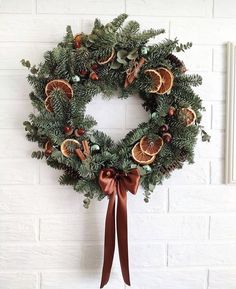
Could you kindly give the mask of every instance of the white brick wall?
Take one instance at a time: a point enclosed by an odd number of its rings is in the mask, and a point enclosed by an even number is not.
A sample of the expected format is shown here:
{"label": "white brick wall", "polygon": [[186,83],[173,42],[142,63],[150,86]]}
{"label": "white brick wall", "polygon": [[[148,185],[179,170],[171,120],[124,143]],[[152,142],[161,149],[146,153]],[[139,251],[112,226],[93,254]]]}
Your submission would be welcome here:
{"label": "white brick wall", "polygon": [[[87,212],[82,206],[82,197],[70,188],[57,185],[58,172],[51,170],[42,162],[30,159],[31,151],[36,145],[25,141],[22,122],[32,110],[28,97],[30,88],[25,79],[26,72],[20,64],[20,59],[28,58],[37,64],[42,58],[43,52],[57,43],[63,35],[67,24],[71,24],[74,32],[89,31],[96,16],[108,22],[113,16],[123,12],[129,13],[132,19],[137,19],[145,29],[153,27],[166,29],[166,36],[177,37],[182,41],[193,41],[195,47],[181,55],[190,71],[203,75],[203,85],[195,90],[203,99],[206,110],[203,122],[212,136],[212,142],[208,144],[198,143],[196,150],[196,163],[191,166],[186,165],[182,171],[174,172],[172,177],[156,189],[149,204],[144,204],[141,188],[136,196],[128,195],[131,278],[134,289],[236,289],[236,188],[223,185],[225,123],[224,119],[226,55],[225,42],[236,40],[236,2],[232,0],[181,0],[177,1],[171,0],[162,1],[156,0],[85,1],[79,0],[0,0],[0,7],[0,207],[0,289],[94,289],[99,287],[102,259],[103,230],[107,201],[95,202]],[[95,114],[101,128],[117,140],[139,122],[147,117],[140,105],[140,101],[133,98],[123,101],[113,100],[104,104],[98,95],[87,110]],[[118,257],[116,256],[112,277],[107,289],[124,288],[119,267]],[[107,122],[110,108],[115,106],[117,114],[111,114],[112,120]]]}

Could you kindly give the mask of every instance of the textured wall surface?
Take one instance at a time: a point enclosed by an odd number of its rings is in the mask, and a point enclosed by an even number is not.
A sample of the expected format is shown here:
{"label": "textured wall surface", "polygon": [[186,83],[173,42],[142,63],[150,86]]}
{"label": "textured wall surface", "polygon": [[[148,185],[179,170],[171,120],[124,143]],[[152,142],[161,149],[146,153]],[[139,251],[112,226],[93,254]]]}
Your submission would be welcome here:
{"label": "textured wall surface", "polygon": [[[194,47],[182,55],[190,72],[195,72],[203,75],[203,85],[197,90],[203,99],[206,110],[204,117],[204,125],[212,137],[211,143],[207,144],[199,142],[197,146],[195,164],[173,174],[172,178],[156,189],[149,204],[144,204],[141,189],[136,196],[129,196],[129,227],[132,289],[236,289],[236,187],[224,186],[223,181],[224,159],[224,129],[226,42],[236,40],[236,2],[232,0],[178,0],[121,0],[117,1],[107,0],[0,0],[0,289],[93,289],[99,287],[103,250],[103,229],[107,202],[94,202],[88,211],[82,207],[82,197],[67,187],[60,187],[57,183],[58,173],[47,167],[43,161],[31,160],[31,150],[37,146],[27,142],[24,137],[22,122],[32,110],[28,97],[30,89],[25,78],[26,72],[20,64],[20,59],[27,58],[36,64],[40,61],[45,50],[53,47],[63,37],[66,24],[71,24],[74,32],[89,31],[96,16],[106,21],[123,12],[130,14],[130,18],[138,20],[144,28],[166,28],[166,37],[177,37],[182,41],[193,41]],[[102,101],[99,96],[88,106],[88,111],[94,114],[98,121],[99,127],[118,139],[139,122],[147,117],[135,97],[125,101],[115,99],[109,102]],[[116,257],[113,273],[107,289],[124,289],[117,256]]]}

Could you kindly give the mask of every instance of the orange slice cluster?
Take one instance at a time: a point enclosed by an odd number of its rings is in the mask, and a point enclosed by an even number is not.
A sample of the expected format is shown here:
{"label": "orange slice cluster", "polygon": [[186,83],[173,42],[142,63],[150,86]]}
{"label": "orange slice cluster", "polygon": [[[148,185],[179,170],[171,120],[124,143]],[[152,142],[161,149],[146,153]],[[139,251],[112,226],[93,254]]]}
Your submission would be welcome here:
{"label": "orange slice cluster", "polygon": [[150,139],[146,136],[145,136],[139,141],[141,142],[136,143],[132,150],[132,156],[134,160],[138,163],[142,165],[145,165],[153,163],[157,155],[161,149],[163,145],[163,141],[161,137],[158,136],[155,140],[152,140]]}
{"label": "orange slice cluster", "polygon": [[146,73],[152,80],[152,86],[150,90],[148,91],[151,93],[164,94],[170,92],[172,88],[173,84],[174,77],[172,72],[166,68],[162,67],[161,68],[155,69],[149,69],[145,71],[145,75]]}
{"label": "orange slice cluster", "polygon": [[152,86],[150,90],[148,91],[151,93],[158,93],[159,90],[162,84],[162,80],[161,76],[159,72],[153,69],[149,69],[145,71],[145,75],[146,73],[152,80]]}
{"label": "orange slice cluster", "polygon": [[56,80],[53,80],[48,83],[47,84],[45,88],[45,93],[47,97],[46,98],[44,102],[45,107],[49,112],[53,112],[52,101],[51,103],[52,98],[51,93],[55,90],[59,90],[63,91],[67,98],[70,99],[73,97],[73,91],[72,87],[67,81],[59,79],[54,79]]}

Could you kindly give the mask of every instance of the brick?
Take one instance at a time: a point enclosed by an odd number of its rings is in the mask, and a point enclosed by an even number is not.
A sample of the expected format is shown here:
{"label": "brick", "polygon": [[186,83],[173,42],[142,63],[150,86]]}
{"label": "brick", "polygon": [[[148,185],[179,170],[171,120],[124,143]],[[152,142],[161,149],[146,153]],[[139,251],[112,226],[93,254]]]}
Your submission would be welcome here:
{"label": "brick", "polygon": [[16,45],[14,42],[10,44],[8,43],[0,43],[0,69],[4,69],[8,70],[13,69],[17,69],[26,70],[26,68],[25,68],[21,65],[20,60],[24,58],[30,60],[31,64],[37,64],[42,61],[43,57],[43,55],[47,50],[51,49],[56,45],[53,43],[42,43],[38,44],[32,43],[31,44],[21,43],[17,44],[17,48],[16,50]]}
{"label": "brick", "polygon": [[0,13],[31,13],[32,11],[32,3],[34,3],[30,0],[23,0],[19,2],[11,0],[2,0],[0,4]]}
{"label": "brick", "polygon": [[163,269],[147,270],[143,271],[139,270],[131,270],[132,276],[132,288],[137,289],[147,289],[145,288],[154,289],[158,288],[167,289],[204,289],[206,284],[207,272],[206,270],[195,270],[191,269],[189,270]]}
{"label": "brick", "polygon": [[0,183],[1,185],[8,184],[22,184],[26,185],[31,184],[35,184],[38,180],[38,170],[35,162],[31,160],[20,160],[22,159],[16,160],[8,160],[0,159]]}
{"label": "brick", "polygon": [[82,214],[75,216],[68,216],[42,217],[40,221],[40,240],[45,241],[51,240],[58,241],[62,241],[93,240],[102,240],[104,235],[105,213],[105,209],[104,214],[96,215],[90,214]]}
{"label": "brick", "polygon": [[207,238],[208,230],[208,221],[206,217],[200,216],[187,216],[165,215],[156,215],[152,214],[146,215],[145,214],[139,215],[135,214],[131,214],[129,218],[130,220],[130,229],[129,227],[130,234],[130,240],[140,240],[138,241],[154,240],[203,240]]}
{"label": "brick", "polygon": [[199,18],[194,19],[184,19],[178,20],[180,19],[171,20],[170,25],[170,32],[171,38],[177,37],[182,42],[192,41],[193,43],[198,44],[209,45],[207,44],[214,45],[221,45],[229,40],[234,32],[236,28],[236,23],[235,19],[224,21],[226,20],[205,19]]}
{"label": "brick", "polygon": [[236,265],[236,243],[222,243],[218,244],[212,243],[198,243],[196,244],[170,244],[168,248],[168,265],[172,267],[173,266],[177,267],[180,266],[219,266]]}
{"label": "brick", "polygon": [[135,128],[142,122],[147,122],[149,118],[149,114],[144,109],[141,105],[142,104],[130,104],[126,106],[125,119],[125,126],[127,129],[131,129]]}
{"label": "brick", "polygon": [[[33,109],[31,105],[29,100],[20,101],[18,100],[3,100],[1,101],[0,112],[0,129],[2,128],[6,129],[17,128],[21,128],[23,127],[23,123],[28,117],[29,113],[33,112]],[[19,107],[23,108],[25,109],[20,110],[19,111]]]}
{"label": "brick", "polygon": [[235,215],[213,215],[212,217],[211,215],[210,234],[210,238],[214,240],[224,240],[228,239],[232,240],[236,239],[236,232]]}
{"label": "brick", "polygon": [[129,254],[130,268],[151,268],[156,267],[165,266],[166,262],[166,249],[164,244],[158,243],[144,242],[146,243],[133,243],[130,239],[129,246]]}
{"label": "brick", "polygon": [[226,72],[226,56],[227,58],[226,49],[226,45],[221,45],[223,46],[218,46],[213,48],[213,71],[220,72]]}
{"label": "brick", "polygon": [[[180,60],[184,61],[186,67],[189,71],[189,73],[194,72],[194,73],[203,72],[207,72],[212,70],[212,48],[208,46],[200,46],[194,45],[191,49],[184,52],[180,52],[175,54]],[[173,36],[171,37],[173,38],[177,35]],[[179,40],[182,42],[182,39]],[[177,36],[179,39],[178,35]]]}
{"label": "brick", "polygon": [[211,269],[209,273],[209,289],[235,289],[236,279],[236,270],[228,268],[226,269],[222,268],[224,269]]}
{"label": "brick", "polygon": [[55,244],[51,245],[21,245],[23,246],[17,245],[0,245],[0,270],[18,270],[19,268],[22,270],[36,270],[59,269],[76,269],[83,264],[82,258],[85,257],[82,253],[82,248],[78,245],[59,245]]}
{"label": "brick", "polygon": [[103,257],[103,245],[99,245],[95,244],[91,245],[84,245],[79,243],[69,244],[54,243],[50,244],[44,243],[21,245],[20,244],[14,245],[0,245],[0,270],[18,270],[19,268],[22,270],[67,270],[75,270],[79,268],[86,270],[94,270],[98,268],[100,269]]}
{"label": "brick", "polygon": [[[105,128],[113,128],[111,129],[125,128],[125,101],[120,99],[116,99],[114,98],[108,101],[109,100],[105,100],[99,99],[97,97],[97,99],[88,104],[86,108],[86,113],[92,115],[98,123],[97,126],[98,129]],[[114,109],[115,106],[115,111]],[[105,118],[103,117],[106,116]]]}
{"label": "brick", "polygon": [[35,241],[36,237],[36,232],[35,228],[36,224],[36,220],[34,218],[30,217],[23,217],[19,216],[15,217],[9,216],[0,216],[0,242],[3,241]]}
{"label": "brick", "polygon": [[213,105],[213,129],[225,129],[225,116],[226,118],[225,111],[225,103],[223,102],[214,102]]}
{"label": "brick", "polygon": [[208,101],[223,101],[225,97],[226,88],[225,87],[225,74],[223,73],[214,72],[210,72],[206,73],[200,73],[202,77],[203,81],[202,80],[202,85],[197,87],[194,89],[195,91],[203,100]]}
{"label": "brick", "polygon": [[198,2],[192,1],[182,0],[177,3],[170,0],[165,1],[165,5],[160,5],[159,1],[154,1],[148,0],[144,2],[144,1],[127,0],[127,4],[126,5],[128,14],[138,15],[157,16],[185,16],[189,17],[194,16],[200,16],[205,17],[211,15],[211,1],[206,1],[202,0]]}
{"label": "brick", "polygon": [[[10,42],[13,38],[14,41],[35,42],[55,42],[57,43],[61,41],[66,33],[66,26],[69,25],[71,26],[74,33],[78,33],[81,29],[80,25],[80,21],[78,17],[72,16],[71,17],[52,15],[49,17],[43,15],[34,17],[26,15],[3,15],[0,19],[0,23],[1,29],[0,34],[0,38]],[[15,26],[18,29],[14,29]]]}
{"label": "brick", "polygon": [[234,6],[235,2],[232,0],[227,0],[223,2],[219,0],[215,0],[214,3],[214,17],[236,17],[236,12]]}
{"label": "brick", "polygon": [[211,138],[210,142],[203,142],[201,141],[201,137],[199,134],[199,140],[196,147],[196,156],[200,158],[201,158],[222,159],[224,155],[224,148],[225,136],[224,131],[208,130],[207,129],[207,133],[211,136]]}
{"label": "brick", "polygon": [[[23,131],[21,130],[23,129],[3,129],[5,130],[0,130],[0,139],[5,141],[0,142],[0,158],[9,158],[7,159],[14,158],[12,159],[19,158],[27,158],[29,159],[33,150],[37,150],[37,146],[35,143],[29,142],[27,141]],[[16,139],[17,141],[17,150],[16,147]]]}
{"label": "brick", "polygon": [[0,275],[0,289],[37,289],[37,275],[33,273],[18,272],[14,273],[5,273],[1,272]]}
{"label": "brick", "polygon": [[117,129],[119,128],[114,129],[110,128],[111,129],[107,128],[109,129],[104,128],[103,130],[102,128],[102,131],[112,138],[113,141],[116,142],[120,141],[121,139],[125,137],[129,130],[125,129],[126,128],[122,129]]}
{"label": "brick", "polygon": [[39,179],[40,184],[45,185],[59,185],[59,178],[63,173],[63,171],[61,170],[57,170],[53,168],[48,166],[44,160],[42,160],[39,165],[40,177],[39,175],[40,181]]}
{"label": "brick", "polygon": [[8,72],[5,71],[3,72],[0,71],[0,84],[3,92],[0,96],[0,100],[8,99],[9,100],[24,100],[29,98],[29,93],[31,90],[26,78],[27,73],[21,73],[20,75],[19,71],[15,72],[14,71]]}
{"label": "brick", "polygon": [[130,216],[134,213],[142,213],[140,214],[147,213],[161,213],[166,212],[168,204],[167,205],[168,199],[168,187],[160,185],[157,185],[153,193],[152,193],[150,197],[150,201],[148,203],[144,202],[144,197],[143,193],[144,193],[143,189],[140,187],[136,195],[135,196],[129,193],[128,194],[127,196],[128,200],[128,209]]}
{"label": "brick", "polygon": [[224,159],[212,159],[211,162],[210,167],[211,165],[211,184],[216,185],[221,185],[225,183],[225,182]]}
{"label": "brick", "polygon": [[227,186],[223,185],[219,186],[209,185],[211,186],[193,186],[185,187],[183,186],[170,188],[170,212],[187,212],[191,213],[210,212],[235,212],[236,202],[235,186]]}
{"label": "brick", "polygon": [[37,3],[37,11],[40,15],[40,13],[64,14],[96,14],[94,15],[105,14],[118,15],[119,13],[123,13],[125,8],[125,2],[124,0],[120,1],[112,1],[112,2],[107,0],[99,1],[93,2],[95,1],[86,1],[86,6],[82,0],[71,0],[69,4],[71,4],[69,6],[67,1],[63,0],[59,2],[55,0],[38,0]]}
{"label": "brick", "polygon": [[[67,272],[43,272],[42,276],[41,289],[68,289],[68,283],[71,289],[98,289],[101,276],[101,272],[93,271],[81,271],[73,272],[69,271]],[[116,271],[112,270],[109,282],[106,286],[107,289],[115,289],[120,288],[123,281],[121,275],[120,270]]]}
{"label": "brick", "polygon": [[83,206],[82,202],[83,200],[83,196],[73,191],[71,187],[47,186],[31,185],[33,186],[0,186],[0,214],[61,214],[63,213],[68,214],[89,213],[91,209],[91,213],[95,209],[102,212],[106,211],[107,202],[108,201],[104,200],[100,202],[95,201],[91,203],[91,208],[87,211]]}
{"label": "brick", "polygon": [[170,186],[175,185],[173,186],[180,185],[191,185],[208,184],[210,180],[209,170],[210,170],[209,164],[208,160],[196,159],[195,158],[195,163],[190,165],[189,164],[185,164],[181,170],[176,170],[172,172],[171,177],[170,179],[167,179],[162,183],[166,186]]}

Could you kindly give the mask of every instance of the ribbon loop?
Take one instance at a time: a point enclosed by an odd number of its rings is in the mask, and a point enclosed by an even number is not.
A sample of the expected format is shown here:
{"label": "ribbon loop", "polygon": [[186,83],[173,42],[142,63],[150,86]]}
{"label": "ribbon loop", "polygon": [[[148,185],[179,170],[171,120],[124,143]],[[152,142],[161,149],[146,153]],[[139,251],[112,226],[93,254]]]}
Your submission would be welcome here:
{"label": "ribbon loop", "polygon": [[124,281],[127,285],[130,285],[129,265],[128,254],[128,241],[127,218],[127,191],[129,191],[133,194],[136,194],[139,185],[140,177],[139,171],[137,169],[133,169],[126,173],[122,172],[118,172],[111,168],[109,168],[100,170],[99,179],[99,184],[104,193],[109,196],[109,201],[106,218],[105,227],[104,256],[103,268],[102,275],[101,284],[100,288],[102,288],[108,283],[109,279],[114,255],[115,245],[115,210],[116,194],[118,198],[117,213],[117,231],[119,254],[121,268]]}

